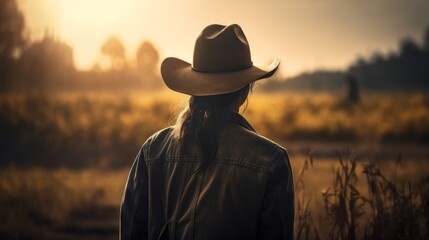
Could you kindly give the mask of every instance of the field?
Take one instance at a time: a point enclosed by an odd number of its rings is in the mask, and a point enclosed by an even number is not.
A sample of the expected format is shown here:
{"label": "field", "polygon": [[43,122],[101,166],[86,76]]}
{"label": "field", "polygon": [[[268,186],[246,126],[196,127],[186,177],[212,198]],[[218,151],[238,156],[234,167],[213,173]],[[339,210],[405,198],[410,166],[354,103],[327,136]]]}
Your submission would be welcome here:
{"label": "field", "polygon": [[[244,115],[260,133],[284,145],[290,152],[296,187],[296,239],[313,239],[318,236],[322,239],[378,239],[392,239],[393,235],[401,239],[423,239],[428,237],[429,149],[429,95],[364,95],[361,102],[355,105],[345,102],[340,96],[325,94],[293,94],[275,95],[253,94]],[[2,221],[0,232],[0,239],[117,239],[118,208],[129,167],[139,147],[150,134],[173,123],[172,113],[177,113],[186,100],[177,95],[159,94],[88,94],[69,93],[58,95],[14,95],[0,96],[0,165],[0,214]]]}

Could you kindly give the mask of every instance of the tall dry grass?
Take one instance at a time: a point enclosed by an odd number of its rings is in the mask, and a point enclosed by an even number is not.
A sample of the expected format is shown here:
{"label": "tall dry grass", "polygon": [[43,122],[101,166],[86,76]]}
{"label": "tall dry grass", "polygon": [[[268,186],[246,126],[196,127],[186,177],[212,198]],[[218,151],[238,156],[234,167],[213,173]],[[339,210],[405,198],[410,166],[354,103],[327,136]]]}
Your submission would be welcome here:
{"label": "tall dry grass", "polygon": [[294,179],[295,187],[294,185],[295,199],[295,210],[296,214],[295,221],[296,221],[295,228],[296,229],[295,233],[296,239],[320,239],[319,233],[315,225],[313,216],[311,208],[311,198],[306,190],[306,185],[304,180],[304,176],[307,171],[313,166],[313,156],[312,151],[309,150],[305,159],[302,167],[299,171],[297,175],[294,175]]}
{"label": "tall dry grass", "polygon": [[[20,169],[12,167],[0,169],[0,214],[1,218],[0,231],[0,239],[74,239],[73,234],[64,234],[72,229],[86,231],[86,235],[95,235],[99,239],[103,239],[103,232],[117,232],[119,205],[128,170],[108,171],[97,169],[87,169],[78,171],[63,169]],[[101,230],[94,228],[94,224],[99,226]]]}
{"label": "tall dry grass", "polygon": [[[392,180],[385,176],[379,166],[370,159],[361,163],[359,169],[356,155],[350,152],[343,154],[338,153],[337,163],[332,166],[332,183],[328,186],[324,186],[319,197],[322,201],[322,206],[311,204],[306,195],[305,188],[306,182],[301,179],[304,174],[314,162],[312,155],[305,161],[296,180],[296,231],[295,239],[328,239],[335,240],[358,239],[427,239],[429,232],[428,225],[429,219],[428,210],[428,201],[429,176],[424,168],[419,179],[411,175],[399,180],[395,178]],[[400,155],[396,161],[396,167],[402,161]],[[320,214],[325,216],[315,221]],[[323,213],[314,210],[322,209]],[[413,179],[413,185],[409,179]]]}
{"label": "tall dry grass", "polygon": [[[399,177],[395,180],[385,176],[384,171],[392,171],[393,167],[382,169],[380,165],[365,159],[358,160],[355,155],[348,153],[331,160],[317,160],[310,151],[308,156],[291,158],[295,181],[295,211],[295,239],[428,239],[428,229],[429,177],[427,173],[427,165],[421,169],[419,176],[407,175]],[[1,239],[117,239],[119,206],[128,171],[127,169],[117,171],[113,170],[88,169],[84,170],[65,170],[2,168],[0,172],[0,213],[2,220],[0,227]],[[324,165],[330,166],[324,171],[319,167]],[[398,165],[398,170],[406,167]],[[394,166],[396,160],[391,160]],[[327,180],[322,182],[319,178]]]}

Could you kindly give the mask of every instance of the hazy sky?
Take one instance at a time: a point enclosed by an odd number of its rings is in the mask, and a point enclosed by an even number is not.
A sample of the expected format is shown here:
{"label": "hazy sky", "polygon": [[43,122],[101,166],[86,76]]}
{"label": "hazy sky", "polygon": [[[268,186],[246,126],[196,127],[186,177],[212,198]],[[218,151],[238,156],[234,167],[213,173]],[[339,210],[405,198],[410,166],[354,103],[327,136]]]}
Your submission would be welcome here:
{"label": "hazy sky", "polygon": [[90,68],[100,55],[100,46],[108,37],[114,35],[120,38],[126,46],[128,57],[133,58],[140,41],[150,40],[158,47],[161,57],[175,56],[191,62],[195,39],[204,27],[213,23],[227,24],[237,23],[242,26],[250,44],[253,61],[257,64],[264,64],[276,56],[282,60],[281,73],[290,76],[302,71],[320,68],[337,69],[348,66],[358,56],[367,56],[374,51],[386,52],[396,50],[400,39],[409,36],[420,42],[425,28],[429,26],[429,0],[267,0],[219,0],[215,1],[201,0],[47,0],[40,1],[29,0],[18,0],[21,8],[24,12],[29,30],[33,39],[41,38],[46,28],[73,47],[76,66],[81,69]]}

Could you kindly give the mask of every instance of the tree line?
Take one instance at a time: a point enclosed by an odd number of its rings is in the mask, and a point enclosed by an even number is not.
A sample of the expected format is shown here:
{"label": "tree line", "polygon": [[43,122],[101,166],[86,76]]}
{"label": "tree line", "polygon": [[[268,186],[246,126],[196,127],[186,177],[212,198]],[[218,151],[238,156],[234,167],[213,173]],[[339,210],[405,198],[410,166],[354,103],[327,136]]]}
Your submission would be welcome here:
{"label": "tree line", "polygon": [[288,79],[278,80],[269,80],[261,88],[266,91],[310,91],[337,92],[345,89],[350,82],[350,78],[355,79],[358,87],[365,91],[429,91],[429,26],[425,31],[422,44],[418,44],[413,38],[404,38],[399,44],[399,51],[383,54],[376,52],[366,58],[360,57],[345,70],[340,71],[320,70],[313,72],[307,72]]}
{"label": "tree line", "polygon": [[26,28],[25,19],[15,0],[2,0],[0,4],[0,92],[6,92],[25,91],[38,92],[62,90],[115,90],[122,88],[132,89],[139,88],[154,89],[162,86],[157,69],[159,58],[158,49],[149,41],[142,41],[137,50],[133,59],[127,59],[125,54],[126,50],[119,37],[111,36],[100,47],[100,57],[90,70],[84,71],[77,70],[74,63],[73,50],[68,44],[46,31],[42,39],[35,41],[30,41],[30,36]]}

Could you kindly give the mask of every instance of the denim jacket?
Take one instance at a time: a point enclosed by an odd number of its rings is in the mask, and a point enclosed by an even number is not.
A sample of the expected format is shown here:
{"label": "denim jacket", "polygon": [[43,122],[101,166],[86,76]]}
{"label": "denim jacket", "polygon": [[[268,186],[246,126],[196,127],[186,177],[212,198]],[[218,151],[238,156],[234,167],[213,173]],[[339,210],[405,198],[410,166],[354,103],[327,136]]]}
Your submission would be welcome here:
{"label": "denim jacket", "polygon": [[180,154],[178,143],[173,139],[172,128],[166,128],[152,135],[142,146],[132,166],[122,199],[120,219],[120,239],[288,239],[293,240],[294,212],[294,202],[293,179],[288,155],[285,149],[273,142],[257,134],[250,124],[240,114],[233,112],[225,112],[216,116],[217,120],[217,150],[216,157],[204,171],[197,171],[201,163],[198,151],[187,156]]}

